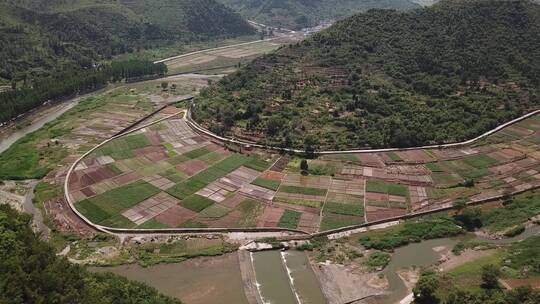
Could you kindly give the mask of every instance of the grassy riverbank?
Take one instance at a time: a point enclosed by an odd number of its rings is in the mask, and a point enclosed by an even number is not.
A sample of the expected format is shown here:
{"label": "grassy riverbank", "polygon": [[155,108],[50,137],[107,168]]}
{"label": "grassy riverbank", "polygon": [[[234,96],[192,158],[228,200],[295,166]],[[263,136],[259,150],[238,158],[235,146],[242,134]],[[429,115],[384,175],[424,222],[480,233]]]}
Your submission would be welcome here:
{"label": "grassy riverbank", "polygon": [[[540,295],[539,290],[533,291],[526,286],[538,286],[540,282],[540,269],[537,264],[540,259],[540,236],[535,236],[499,249],[493,254],[475,259],[446,272],[428,275],[424,273],[424,277],[429,276],[434,284],[438,285],[437,291],[432,295],[442,303],[474,303],[475,299],[480,300],[484,303],[496,303],[502,301],[498,303],[535,303],[533,299],[538,299]],[[504,289],[518,289],[514,291],[508,291]],[[421,284],[416,287],[423,288]]]}

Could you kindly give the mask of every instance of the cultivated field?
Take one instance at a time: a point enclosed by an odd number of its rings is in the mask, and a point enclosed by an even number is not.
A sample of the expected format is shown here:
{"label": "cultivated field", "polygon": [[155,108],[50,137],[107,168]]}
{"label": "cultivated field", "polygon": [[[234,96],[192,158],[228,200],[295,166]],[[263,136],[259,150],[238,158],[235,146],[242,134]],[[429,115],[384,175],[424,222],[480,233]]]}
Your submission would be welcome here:
{"label": "cultivated field", "polygon": [[166,63],[170,74],[193,72],[221,73],[238,65],[247,63],[255,58],[279,48],[283,43],[290,42],[290,39],[284,38],[270,41],[260,41],[250,44],[221,48],[217,50],[210,50],[196,53],[196,54],[185,56],[165,62]]}
{"label": "cultivated field", "polygon": [[195,133],[181,117],[174,117],[115,140],[100,148],[86,158],[78,165],[70,179],[69,190],[77,209],[94,223],[110,227],[135,228],[155,228],[192,227],[227,228],[279,227],[314,232],[374,221],[451,205],[458,201],[465,202],[533,188],[540,186],[540,114],[505,129],[473,146],[453,149],[413,150],[402,152],[332,155],[308,161],[309,171],[301,173],[299,158],[259,151],[232,152],[221,143]]}

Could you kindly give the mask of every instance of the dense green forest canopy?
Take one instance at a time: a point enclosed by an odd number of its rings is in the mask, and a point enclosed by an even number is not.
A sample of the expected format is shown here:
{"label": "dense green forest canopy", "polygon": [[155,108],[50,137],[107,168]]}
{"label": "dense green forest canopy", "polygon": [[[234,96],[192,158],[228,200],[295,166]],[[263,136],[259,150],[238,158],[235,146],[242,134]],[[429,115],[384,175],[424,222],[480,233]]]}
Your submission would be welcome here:
{"label": "dense green forest canopy", "polygon": [[102,59],[109,59],[114,55],[133,51],[143,48],[150,48],[172,42],[200,40],[254,34],[255,30],[239,15],[223,5],[212,0],[20,0],[0,0],[0,82],[21,81],[55,73],[60,70],[65,70],[66,66],[74,67],[90,68]]}
{"label": "dense green forest canopy", "polygon": [[195,119],[216,133],[259,138],[260,142],[286,146],[332,149],[371,147],[401,147],[461,141],[475,136],[540,106],[540,6],[525,0],[496,1],[492,0],[444,1],[428,8],[404,12],[388,10],[374,10],[348,18],[298,44],[284,47],[274,53],[259,59],[202,92],[196,100],[193,112]]}
{"label": "dense green forest canopy", "polygon": [[268,25],[293,29],[300,29],[317,25],[322,21],[333,19],[341,19],[355,13],[374,8],[389,9],[407,9],[416,8],[420,6],[409,0],[218,0],[237,11],[247,18]]}
{"label": "dense green forest canopy", "polygon": [[129,281],[124,278],[109,273],[105,274],[96,274],[88,272],[85,268],[69,263],[66,258],[56,256],[54,249],[48,244],[38,239],[29,227],[31,219],[29,215],[18,213],[7,205],[0,205],[0,303],[10,304],[27,303],[49,303],[66,304],[70,303],[91,304],[97,303],[108,304],[138,303],[159,304],[180,304],[180,302],[159,294],[156,290],[143,284]]}
{"label": "dense green forest canopy", "polygon": [[[15,0],[0,0],[0,124],[49,100],[54,100],[103,86],[113,76],[102,68],[103,62],[110,61],[116,55],[173,43],[223,38],[254,34],[255,30],[241,16],[214,0]],[[162,76],[164,71],[152,72],[148,74],[141,73],[122,78],[127,78],[157,74]]]}

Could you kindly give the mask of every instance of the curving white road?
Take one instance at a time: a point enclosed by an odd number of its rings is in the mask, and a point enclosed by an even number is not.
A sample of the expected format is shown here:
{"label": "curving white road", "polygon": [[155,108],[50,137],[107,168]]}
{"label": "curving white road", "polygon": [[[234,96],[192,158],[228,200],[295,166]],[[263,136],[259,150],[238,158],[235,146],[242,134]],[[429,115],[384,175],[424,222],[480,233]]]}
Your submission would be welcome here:
{"label": "curving white road", "polygon": [[[357,149],[333,151],[325,150],[327,151],[314,151],[314,155],[356,154],[369,153],[394,152],[413,150],[438,149],[451,148],[464,146],[472,144],[505,128],[535,115],[540,114],[540,109],[538,109],[513,120],[500,125],[499,126],[472,139],[466,141],[454,143],[437,145],[428,145],[416,147],[400,148],[370,149]],[[273,146],[266,146],[251,142],[223,137],[213,133],[199,125],[196,121],[193,120],[190,109],[188,110],[187,117],[187,121],[192,127],[201,132],[216,139],[227,142],[243,145],[248,145],[254,147],[265,149],[288,152],[299,153],[306,153],[306,151],[301,149],[288,148],[284,148]]]}

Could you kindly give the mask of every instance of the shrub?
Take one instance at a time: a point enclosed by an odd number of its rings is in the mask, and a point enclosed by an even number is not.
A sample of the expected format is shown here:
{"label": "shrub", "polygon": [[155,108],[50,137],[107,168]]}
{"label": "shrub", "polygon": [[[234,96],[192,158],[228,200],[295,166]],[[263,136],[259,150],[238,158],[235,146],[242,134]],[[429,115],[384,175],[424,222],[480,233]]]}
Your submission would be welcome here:
{"label": "shrub", "polygon": [[383,252],[377,251],[370,254],[365,264],[373,268],[383,268],[387,266],[391,259],[391,258],[390,254]]}

